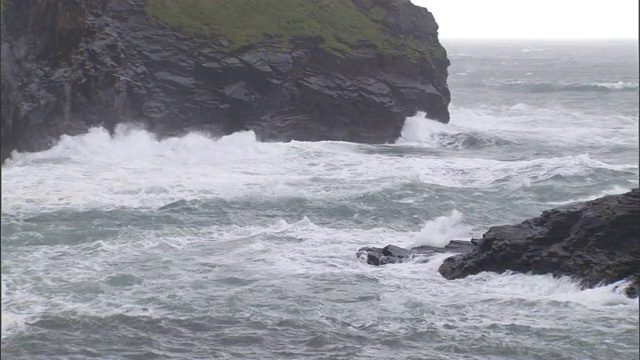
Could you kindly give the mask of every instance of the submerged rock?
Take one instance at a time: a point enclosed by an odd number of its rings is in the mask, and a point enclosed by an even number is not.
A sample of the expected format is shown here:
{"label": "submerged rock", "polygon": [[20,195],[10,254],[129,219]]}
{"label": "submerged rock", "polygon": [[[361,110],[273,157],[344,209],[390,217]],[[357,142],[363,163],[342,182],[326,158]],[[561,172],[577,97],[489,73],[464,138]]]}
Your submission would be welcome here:
{"label": "submerged rock", "polygon": [[459,253],[471,251],[476,246],[471,242],[458,240],[454,240],[444,247],[422,246],[407,249],[392,245],[388,245],[383,248],[369,247],[364,247],[358,250],[356,254],[357,258],[365,258],[368,264],[377,266],[395,263],[402,263],[410,260],[423,261],[427,260],[431,256],[440,253],[450,252],[455,253]]}
{"label": "submerged rock", "polygon": [[127,0],[25,0],[4,2],[2,13],[1,131],[0,138],[2,162],[15,150],[23,152],[44,150],[54,145],[60,136],[82,134],[92,127],[101,126],[113,131],[119,123],[136,123],[161,137],[178,136],[194,130],[220,136],[243,130],[253,130],[260,140],[338,140],[368,143],[392,142],[399,137],[405,118],[423,110],[429,118],[445,123],[449,121],[448,58],[438,39],[438,26],[430,12],[405,0],[359,0],[327,2],[301,0],[217,1]]}
{"label": "submerged rock", "polygon": [[625,293],[630,296],[637,296],[638,282],[640,271],[640,192],[638,188],[624,194],[607,196],[591,201],[567,206],[543,212],[541,216],[528,220],[516,225],[499,226],[490,228],[472,251],[447,258],[439,268],[439,272],[447,279],[456,279],[486,271],[503,272],[508,270],[536,274],[552,274],[556,276],[571,276],[580,280],[584,287],[592,287],[602,284],[608,284],[625,279],[632,280]]}

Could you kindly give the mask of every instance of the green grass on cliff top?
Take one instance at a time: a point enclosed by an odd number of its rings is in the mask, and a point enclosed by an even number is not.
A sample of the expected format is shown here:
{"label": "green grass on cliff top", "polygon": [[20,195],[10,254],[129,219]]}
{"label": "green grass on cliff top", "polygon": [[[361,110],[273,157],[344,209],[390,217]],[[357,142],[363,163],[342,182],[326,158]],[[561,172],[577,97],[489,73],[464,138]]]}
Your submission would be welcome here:
{"label": "green grass on cliff top", "polygon": [[323,47],[329,50],[347,52],[360,40],[366,40],[379,48],[382,52],[418,56],[428,54],[434,50],[412,39],[391,36],[384,31],[379,21],[385,17],[386,10],[375,5],[362,12],[349,0],[149,0],[146,9],[147,13],[170,26],[180,27],[187,32],[225,39],[231,42],[228,50],[254,45],[265,39],[268,35],[278,37],[285,42],[293,36],[318,36],[324,39]]}

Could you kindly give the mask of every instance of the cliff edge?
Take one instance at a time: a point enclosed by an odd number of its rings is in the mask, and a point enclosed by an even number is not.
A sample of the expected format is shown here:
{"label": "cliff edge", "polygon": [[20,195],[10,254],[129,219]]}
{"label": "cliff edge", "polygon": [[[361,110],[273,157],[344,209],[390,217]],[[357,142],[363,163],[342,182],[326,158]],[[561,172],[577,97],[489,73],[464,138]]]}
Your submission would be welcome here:
{"label": "cliff edge", "polygon": [[92,127],[102,126],[112,131],[119,123],[137,123],[161,137],[179,136],[191,131],[200,131],[219,136],[242,130],[253,130],[262,141],[314,140],[340,140],[368,143],[392,142],[399,136],[405,118],[423,110],[429,118],[446,123],[449,119],[448,107],[450,96],[446,81],[449,62],[445,50],[438,42],[437,25],[431,13],[407,0],[186,0],[2,0],[1,145],[3,162],[14,149],[21,152],[38,151],[51,147],[62,134],[80,135]]}

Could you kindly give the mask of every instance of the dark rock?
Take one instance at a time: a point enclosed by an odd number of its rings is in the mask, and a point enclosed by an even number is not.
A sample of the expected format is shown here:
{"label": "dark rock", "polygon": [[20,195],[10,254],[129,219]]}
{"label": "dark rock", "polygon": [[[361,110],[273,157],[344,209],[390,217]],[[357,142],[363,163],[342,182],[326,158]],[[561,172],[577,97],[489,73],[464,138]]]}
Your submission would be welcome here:
{"label": "dark rock", "polygon": [[356,254],[357,258],[365,258],[368,264],[377,266],[395,263],[402,263],[410,260],[421,261],[428,261],[430,256],[440,253],[462,253],[470,251],[476,246],[468,241],[452,240],[449,244],[444,247],[422,246],[407,249],[392,245],[388,245],[383,248],[369,247],[364,247],[358,250]]}
{"label": "dark rock", "polygon": [[627,279],[631,282],[625,287],[625,293],[628,297],[633,298],[637,298],[640,294],[640,274],[635,274],[629,278]]}
{"label": "dark rock", "polygon": [[447,279],[457,279],[484,271],[503,272],[508,270],[536,274],[552,274],[556,276],[571,276],[580,280],[584,287],[592,287],[602,284],[608,284],[635,276],[629,292],[637,291],[640,267],[640,192],[637,188],[625,194],[604,197],[591,201],[563,207],[543,212],[541,216],[527,220],[518,225],[491,227],[478,243],[477,247],[470,252],[453,256],[445,260],[438,271]]}
{"label": "dark rock", "polygon": [[14,149],[23,152],[46,150],[63,134],[80,134],[95,126],[102,126],[112,131],[118,123],[136,123],[162,137],[185,134],[190,129],[208,129],[218,137],[239,130],[253,130],[260,140],[340,140],[368,143],[386,143],[398,138],[406,117],[423,110],[428,117],[444,123],[449,121],[448,107],[450,96],[446,81],[449,62],[437,36],[438,27],[431,13],[404,0],[351,1],[363,13],[385,15],[375,21],[389,35],[421,46],[408,55],[400,45],[391,53],[364,41],[349,46],[351,51],[332,51],[323,46],[328,40],[317,36],[293,36],[284,45],[279,37],[267,36],[258,43],[230,50],[234,41],[191,34],[170,27],[145,13],[146,0],[23,0],[3,2],[2,18],[1,126],[0,139],[3,162]]}

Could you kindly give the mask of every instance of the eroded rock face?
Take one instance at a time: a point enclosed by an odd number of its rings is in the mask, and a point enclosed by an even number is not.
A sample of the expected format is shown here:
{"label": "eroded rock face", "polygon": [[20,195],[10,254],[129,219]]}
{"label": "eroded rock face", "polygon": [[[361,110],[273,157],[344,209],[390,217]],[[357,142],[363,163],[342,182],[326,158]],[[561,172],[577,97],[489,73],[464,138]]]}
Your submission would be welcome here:
{"label": "eroded rock face", "polygon": [[585,287],[591,287],[601,284],[608,284],[624,279],[636,279],[626,293],[637,296],[637,285],[640,272],[640,192],[637,188],[625,194],[603,197],[595,200],[546,211],[539,217],[527,220],[518,225],[493,227],[486,233],[471,252],[447,258],[438,270],[447,279],[461,278],[484,271],[503,272],[507,270],[537,274],[552,274],[556,276],[568,275],[579,279]]}
{"label": "eroded rock face", "polygon": [[267,39],[254,46],[227,51],[225,42],[187,33],[165,25],[145,12],[146,0],[26,0],[5,2],[2,15],[2,90],[1,134],[2,162],[15,148],[19,151],[39,151],[51,147],[62,134],[78,135],[97,125],[112,131],[118,123],[137,123],[162,137],[182,135],[194,129],[219,136],[246,129],[255,131],[259,140],[343,140],[368,143],[392,142],[399,136],[405,118],[421,111],[437,121],[448,122],[449,91],[446,83],[448,62],[446,53],[437,41],[437,25],[429,12],[404,0],[353,1],[358,7],[375,5],[384,9],[381,27],[399,37],[406,36],[434,47],[434,52],[410,57],[385,53],[365,42],[354,46],[350,52],[329,51],[322,47],[324,39],[317,37],[294,37],[283,46],[281,39]]}

